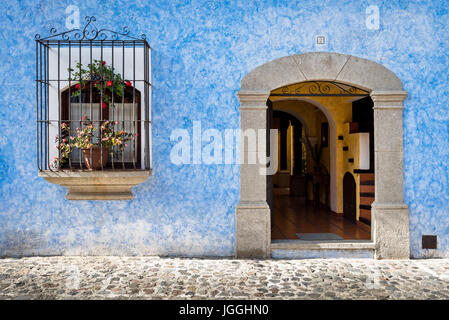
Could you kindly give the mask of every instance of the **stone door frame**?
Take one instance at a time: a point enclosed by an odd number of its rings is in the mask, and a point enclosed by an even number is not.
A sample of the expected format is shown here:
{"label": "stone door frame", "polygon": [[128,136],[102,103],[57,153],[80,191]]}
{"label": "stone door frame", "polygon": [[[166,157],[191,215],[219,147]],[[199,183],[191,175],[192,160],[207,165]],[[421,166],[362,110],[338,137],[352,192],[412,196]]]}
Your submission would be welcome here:
{"label": "stone door frame", "polygon": [[[307,81],[338,81],[369,91],[374,103],[375,167],[375,200],[372,206],[372,239],[376,259],[408,259],[410,255],[409,222],[408,206],[404,203],[403,178],[403,102],[407,95],[402,87],[402,83],[394,73],[377,63],[353,56],[335,53],[313,52],[284,57],[266,63],[254,69],[243,78],[238,96],[240,103],[240,117],[241,129],[267,129],[267,108],[266,103],[271,91],[286,85]],[[240,200],[236,208],[236,243],[235,254],[237,258],[271,258],[271,213],[267,201],[267,177],[259,174],[260,164],[241,164],[240,169]],[[249,153],[265,152],[246,147],[242,152]],[[248,154],[244,154],[244,159],[250,158]]]}

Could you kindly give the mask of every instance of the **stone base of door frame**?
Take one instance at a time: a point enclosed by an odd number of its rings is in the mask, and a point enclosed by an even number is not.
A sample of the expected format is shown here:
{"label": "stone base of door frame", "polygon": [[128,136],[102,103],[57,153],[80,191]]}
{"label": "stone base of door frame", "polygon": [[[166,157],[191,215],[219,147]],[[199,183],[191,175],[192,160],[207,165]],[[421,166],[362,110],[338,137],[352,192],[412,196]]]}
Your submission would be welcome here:
{"label": "stone base of door frame", "polygon": [[372,205],[372,213],[373,217],[372,234],[373,240],[376,245],[375,252],[375,257],[378,259],[410,259],[409,218],[408,206],[403,203],[387,203],[383,204],[374,202]]}
{"label": "stone base of door frame", "polygon": [[266,202],[240,202],[236,208],[236,239],[235,258],[255,258],[264,259],[271,258],[271,233],[270,208]]}

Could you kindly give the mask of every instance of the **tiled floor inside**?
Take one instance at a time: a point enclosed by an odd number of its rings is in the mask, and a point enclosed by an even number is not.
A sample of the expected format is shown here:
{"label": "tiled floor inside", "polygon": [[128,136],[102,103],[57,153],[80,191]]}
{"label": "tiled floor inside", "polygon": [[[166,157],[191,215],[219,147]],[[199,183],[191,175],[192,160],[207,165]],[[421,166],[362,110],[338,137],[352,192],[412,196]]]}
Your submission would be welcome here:
{"label": "tiled floor inside", "polygon": [[299,239],[296,233],[332,233],[337,235],[346,240],[369,240],[371,237],[370,227],[360,222],[357,225],[351,222],[325,208],[316,208],[310,204],[306,204],[298,197],[290,197],[288,194],[288,189],[275,189],[273,205],[274,206],[273,213],[274,222],[272,226],[272,239]]}

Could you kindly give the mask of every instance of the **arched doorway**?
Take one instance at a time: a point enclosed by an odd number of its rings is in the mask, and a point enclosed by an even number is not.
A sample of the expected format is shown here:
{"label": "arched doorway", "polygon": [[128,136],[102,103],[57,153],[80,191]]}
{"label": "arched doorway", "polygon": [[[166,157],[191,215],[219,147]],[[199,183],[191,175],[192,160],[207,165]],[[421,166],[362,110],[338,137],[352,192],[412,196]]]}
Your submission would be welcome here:
{"label": "arched doorway", "polygon": [[[271,61],[254,69],[243,78],[238,96],[240,101],[241,129],[245,130],[249,128],[268,130],[267,100],[273,90],[291,84],[312,81],[335,81],[368,91],[374,103],[374,124],[376,169],[375,182],[375,201],[372,205],[373,218],[372,225],[372,243],[350,243],[345,246],[372,249],[377,258],[410,258],[408,207],[404,202],[403,191],[403,150],[402,135],[403,121],[402,116],[403,102],[407,93],[402,90],[402,83],[392,72],[375,62],[348,55],[321,52],[289,56]],[[260,169],[266,165],[254,164],[242,164],[240,168],[240,201],[236,209],[236,248],[235,253],[237,257],[251,257],[266,258],[270,257],[272,247],[278,250],[284,249],[283,245],[271,246],[270,209],[267,203],[268,178],[260,174]],[[345,247],[339,244],[334,247],[327,245],[328,249],[337,250]],[[246,152],[259,152],[256,150],[247,148]],[[289,244],[290,249],[295,247]],[[266,149],[259,151],[265,153]]]}
{"label": "arched doorway", "polygon": [[344,218],[356,224],[356,205],[357,201],[356,196],[356,183],[354,178],[352,174],[348,172],[344,175],[343,184],[343,212]]}

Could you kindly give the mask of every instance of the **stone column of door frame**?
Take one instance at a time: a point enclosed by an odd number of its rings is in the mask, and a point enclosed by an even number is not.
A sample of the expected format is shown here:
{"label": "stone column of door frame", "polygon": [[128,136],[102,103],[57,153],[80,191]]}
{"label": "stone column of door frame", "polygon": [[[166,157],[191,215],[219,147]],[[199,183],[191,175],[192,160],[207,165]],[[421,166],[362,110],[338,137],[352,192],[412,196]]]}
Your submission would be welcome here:
{"label": "stone column of door frame", "polygon": [[408,206],[404,202],[403,167],[403,102],[408,92],[400,90],[389,91],[373,90],[370,95],[374,103],[375,165],[375,200],[372,205],[372,239],[376,247],[376,259],[408,259],[410,255],[409,220]]}
{"label": "stone column of door frame", "polygon": [[[267,203],[266,176],[260,174],[260,168],[264,167],[260,163],[248,164],[247,161],[251,153],[258,159],[258,152],[266,157],[266,150],[257,150],[257,145],[247,144],[241,139],[241,151],[240,155],[241,159],[245,159],[244,163],[240,165],[240,200],[236,207],[236,239],[235,256],[238,258],[271,258],[271,232],[270,209]],[[238,95],[240,102],[240,112],[241,130],[253,129],[257,132],[258,128],[266,130],[267,126],[267,107],[266,103],[270,93],[269,91],[251,92],[253,91],[240,91]]]}

